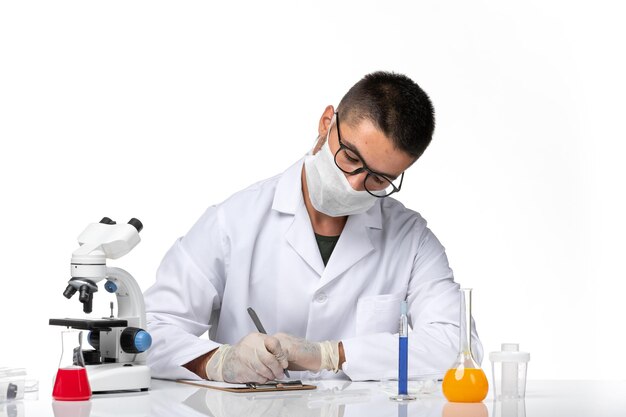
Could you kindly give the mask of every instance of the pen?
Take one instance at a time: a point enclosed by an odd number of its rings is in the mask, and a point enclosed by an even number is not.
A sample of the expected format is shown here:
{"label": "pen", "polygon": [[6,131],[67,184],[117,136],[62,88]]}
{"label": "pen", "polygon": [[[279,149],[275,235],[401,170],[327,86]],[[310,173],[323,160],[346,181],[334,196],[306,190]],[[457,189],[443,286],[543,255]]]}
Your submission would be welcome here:
{"label": "pen", "polygon": [[[259,319],[256,313],[253,308],[249,307],[247,310],[259,333],[266,334],[268,333],[266,331]],[[286,377],[290,378],[290,375],[287,369],[284,369],[284,373]]]}

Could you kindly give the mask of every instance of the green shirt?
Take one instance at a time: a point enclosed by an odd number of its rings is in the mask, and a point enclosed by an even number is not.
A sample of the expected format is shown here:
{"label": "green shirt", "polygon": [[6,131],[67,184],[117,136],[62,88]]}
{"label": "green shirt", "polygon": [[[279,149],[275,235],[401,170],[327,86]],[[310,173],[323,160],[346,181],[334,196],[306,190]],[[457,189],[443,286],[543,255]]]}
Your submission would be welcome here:
{"label": "green shirt", "polygon": [[326,236],[315,234],[316,241],[324,264],[326,266],[329,259],[340,236]]}

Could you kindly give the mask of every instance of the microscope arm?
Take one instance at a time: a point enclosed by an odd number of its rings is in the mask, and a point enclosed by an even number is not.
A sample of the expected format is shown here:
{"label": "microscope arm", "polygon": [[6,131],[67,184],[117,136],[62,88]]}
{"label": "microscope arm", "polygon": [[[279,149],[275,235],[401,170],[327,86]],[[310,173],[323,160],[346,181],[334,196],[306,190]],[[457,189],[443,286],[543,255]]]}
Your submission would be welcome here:
{"label": "microscope arm", "polygon": [[146,329],[146,318],[144,301],[140,287],[132,276],[123,269],[114,267],[107,267],[106,272],[107,280],[113,282],[117,288],[114,291],[116,295],[118,304],[118,317],[128,320],[130,326],[139,327],[137,328]]}

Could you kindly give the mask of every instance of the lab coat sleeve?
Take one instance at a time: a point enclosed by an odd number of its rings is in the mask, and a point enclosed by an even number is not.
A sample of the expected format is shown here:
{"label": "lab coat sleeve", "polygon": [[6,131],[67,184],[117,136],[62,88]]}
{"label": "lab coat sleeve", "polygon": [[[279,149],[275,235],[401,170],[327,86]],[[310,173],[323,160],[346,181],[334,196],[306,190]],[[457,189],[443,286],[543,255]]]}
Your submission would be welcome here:
{"label": "lab coat sleeve", "polygon": [[[459,285],[455,283],[443,246],[428,228],[424,228],[419,240],[407,294],[411,327],[409,335],[409,378],[442,378],[446,370],[452,366],[459,351],[460,328],[460,300]],[[398,334],[384,333],[376,333],[343,340],[346,360],[342,368],[344,373],[354,381],[398,378]],[[478,363],[482,362],[483,350],[472,319],[473,352]]]}
{"label": "lab coat sleeve", "polygon": [[216,207],[210,207],[184,238],[178,239],[167,253],[158,269],[155,284],[145,292],[147,323],[148,330],[152,336],[153,344],[147,352],[147,358],[153,377],[168,379],[200,379],[200,377],[181,366],[221,345],[210,340],[198,338],[217,322],[220,303],[220,294],[223,290],[226,260],[224,254],[224,243],[220,229],[220,216]]}

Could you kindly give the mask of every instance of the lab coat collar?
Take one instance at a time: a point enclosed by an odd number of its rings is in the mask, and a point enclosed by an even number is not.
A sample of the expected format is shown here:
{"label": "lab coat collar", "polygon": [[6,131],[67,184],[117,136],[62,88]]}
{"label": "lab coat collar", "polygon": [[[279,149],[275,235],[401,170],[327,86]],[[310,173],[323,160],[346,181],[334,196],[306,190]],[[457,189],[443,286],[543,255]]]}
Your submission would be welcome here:
{"label": "lab coat collar", "polygon": [[[304,158],[302,158],[284,172],[281,176],[278,182],[273,201],[272,209],[287,214],[295,215],[300,204],[304,204],[301,185],[301,175],[304,162]],[[364,213],[349,216],[349,218],[360,219],[364,226],[377,229],[382,229],[382,216],[381,209],[382,199],[378,199],[374,206]]]}
{"label": "lab coat collar", "polygon": [[301,159],[284,173],[278,182],[273,202],[272,208],[282,213],[294,215],[294,219],[285,236],[288,242],[305,262],[321,277],[320,286],[324,286],[336,278],[374,250],[374,246],[369,235],[368,228],[382,229],[381,201],[377,201],[367,212],[349,216],[343,231],[335,249],[337,256],[331,257],[325,268],[319,252],[309,216],[304,203],[301,186],[301,174],[304,159]]}
{"label": "lab coat collar", "polygon": [[[349,216],[343,230],[323,273],[320,282],[320,288],[328,284],[339,277],[345,272],[362,259],[374,252],[375,248],[370,237],[370,233],[367,224],[368,217],[364,214],[362,215],[353,215]],[[380,206],[379,202],[374,206]]]}
{"label": "lab coat collar", "polygon": [[294,215],[296,212],[299,205],[303,200],[301,186],[301,173],[304,161],[304,157],[290,167],[281,175],[276,187],[275,193],[273,201],[272,209],[284,213]]}

